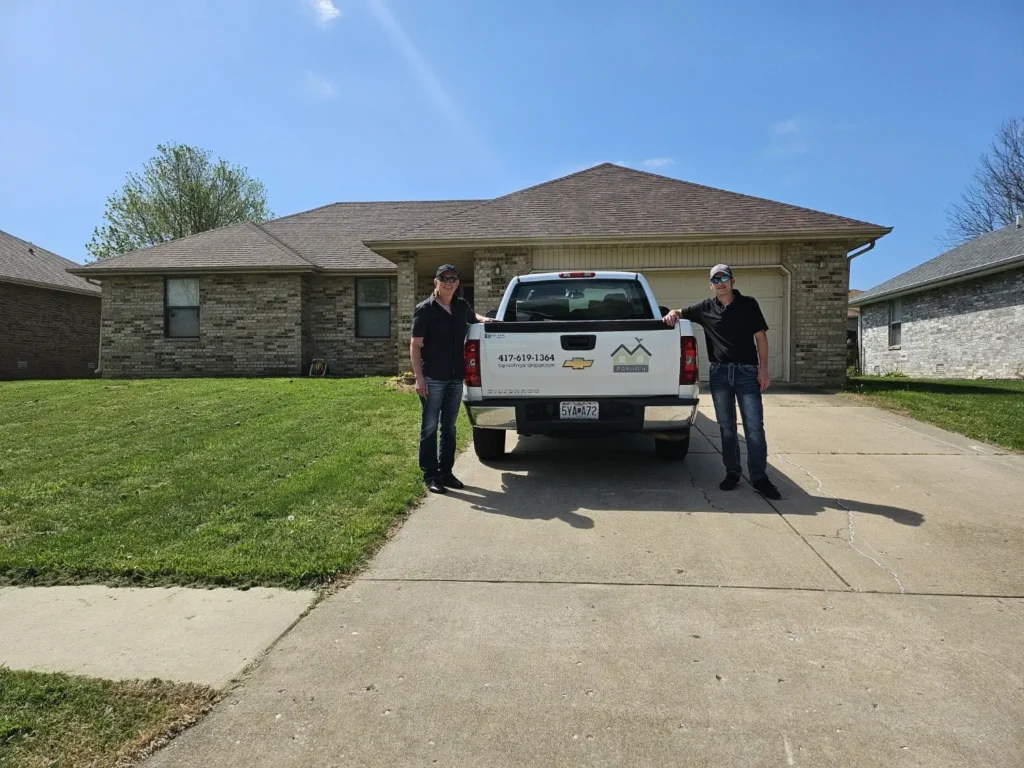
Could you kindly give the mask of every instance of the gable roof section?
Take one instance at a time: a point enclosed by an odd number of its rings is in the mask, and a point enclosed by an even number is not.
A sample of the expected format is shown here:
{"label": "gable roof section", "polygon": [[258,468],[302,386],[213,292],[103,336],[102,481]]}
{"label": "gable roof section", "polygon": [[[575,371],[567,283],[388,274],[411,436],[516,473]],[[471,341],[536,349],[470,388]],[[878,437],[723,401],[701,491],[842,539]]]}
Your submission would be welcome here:
{"label": "gable roof section", "polygon": [[497,240],[520,241],[590,237],[601,238],[622,238],[715,235],[786,235],[814,233],[875,239],[889,232],[890,228],[777,202],[721,190],[606,163],[596,167],[482,203],[445,218],[411,228],[392,238],[366,239],[371,248],[435,241],[467,242]]}
{"label": "gable roof section", "polygon": [[259,224],[245,222],[179,239],[80,267],[74,272],[92,275],[147,271],[158,272],[286,271],[308,272],[326,270],[393,272],[396,266],[362,244],[367,236],[387,236],[407,228],[460,211],[479,201],[427,201],[420,202],[337,203]]}
{"label": "gable roof section", "polygon": [[979,273],[1024,263],[1024,229],[1011,225],[1002,229],[987,233],[958,247],[944,253],[857,296],[850,302],[852,306],[861,306],[907,293],[916,292],[934,285],[966,280]]}
{"label": "gable roof section", "polygon": [[0,281],[64,291],[98,296],[101,291],[99,287],[67,272],[68,268],[81,265],[0,230]]}

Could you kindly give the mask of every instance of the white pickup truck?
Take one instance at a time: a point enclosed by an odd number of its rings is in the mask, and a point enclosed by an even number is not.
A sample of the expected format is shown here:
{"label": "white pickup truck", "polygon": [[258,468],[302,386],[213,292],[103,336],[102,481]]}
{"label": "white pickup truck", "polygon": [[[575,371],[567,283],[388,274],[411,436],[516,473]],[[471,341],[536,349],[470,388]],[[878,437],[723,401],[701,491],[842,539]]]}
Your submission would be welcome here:
{"label": "white pickup truck", "polygon": [[506,432],[564,437],[646,433],[654,438],[657,457],[681,461],[688,452],[690,431],[698,402],[698,350],[690,321],[681,320],[674,328],[661,321],[667,309],[659,307],[644,276],[629,272],[565,272],[526,275],[512,279],[491,323],[471,325],[465,347],[466,369],[464,403],[473,429],[475,451],[481,459],[497,459],[504,455]]}

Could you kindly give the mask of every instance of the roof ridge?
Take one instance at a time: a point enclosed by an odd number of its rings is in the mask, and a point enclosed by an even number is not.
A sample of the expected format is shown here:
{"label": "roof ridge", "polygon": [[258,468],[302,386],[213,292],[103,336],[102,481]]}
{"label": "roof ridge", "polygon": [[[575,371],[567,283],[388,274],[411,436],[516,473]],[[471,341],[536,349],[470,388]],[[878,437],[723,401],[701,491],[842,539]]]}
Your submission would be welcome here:
{"label": "roof ridge", "polygon": [[103,259],[97,259],[85,266],[101,262],[108,264],[125,257],[145,251],[150,251],[167,246],[172,244],[176,244],[214,232],[220,232],[235,227],[244,227],[245,224],[250,223],[246,220],[190,234],[183,237],[175,238],[139,248],[119,254],[115,256]]}
{"label": "roof ridge", "polygon": [[338,201],[320,206],[311,209],[290,214],[266,221],[265,224],[275,224],[284,220],[304,215],[336,206],[379,205],[437,204],[460,203],[473,203],[490,202],[490,200],[466,199],[438,199],[434,200],[388,200],[366,201]]}
{"label": "roof ridge", "polygon": [[245,223],[254,228],[266,238],[270,240],[272,245],[281,249],[309,264],[315,269],[319,270],[320,267],[290,246],[263,228],[259,223],[248,221]]}
{"label": "roof ridge", "polygon": [[753,201],[770,203],[776,205],[781,205],[815,214],[821,214],[848,221],[871,226],[877,226],[866,221],[847,217],[820,210],[768,198],[751,195],[719,187],[715,187],[644,170],[620,166],[616,166],[635,173],[692,187],[719,193],[724,193]]}
{"label": "roof ridge", "polygon": [[423,222],[411,228],[396,234],[401,235],[413,234],[422,227],[439,222],[443,220],[456,217],[490,204],[495,203],[513,196],[529,192],[603,167],[615,167],[614,163],[606,162],[559,177],[518,190],[487,200],[480,201],[479,204],[428,222]]}
{"label": "roof ridge", "polygon": [[0,234],[4,235],[25,245],[30,249],[36,249],[32,252],[40,251],[77,266],[81,265],[46,248],[31,241],[26,240],[3,230],[0,230]]}

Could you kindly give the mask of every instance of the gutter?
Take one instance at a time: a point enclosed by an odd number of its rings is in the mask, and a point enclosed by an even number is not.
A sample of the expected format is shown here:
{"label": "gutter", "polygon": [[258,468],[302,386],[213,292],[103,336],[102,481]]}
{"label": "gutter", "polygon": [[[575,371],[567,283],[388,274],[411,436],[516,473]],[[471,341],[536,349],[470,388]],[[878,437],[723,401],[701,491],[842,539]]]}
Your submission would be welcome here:
{"label": "gutter", "polygon": [[859,307],[902,296],[922,292],[947,285],[965,281],[970,278],[980,277],[1012,269],[1019,264],[1024,264],[1024,252],[996,262],[931,279],[923,282],[873,295],[867,296],[862,295],[849,302],[849,306]]}
{"label": "gutter", "polygon": [[877,239],[871,241],[868,245],[861,249],[852,253],[847,255],[848,262],[852,261],[855,258],[868,252],[874,248]]}

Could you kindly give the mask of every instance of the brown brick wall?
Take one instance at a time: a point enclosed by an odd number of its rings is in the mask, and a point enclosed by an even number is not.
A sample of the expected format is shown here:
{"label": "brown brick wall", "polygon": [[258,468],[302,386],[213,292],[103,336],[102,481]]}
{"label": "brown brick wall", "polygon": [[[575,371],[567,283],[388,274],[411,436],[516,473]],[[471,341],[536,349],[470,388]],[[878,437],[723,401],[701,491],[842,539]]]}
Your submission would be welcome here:
{"label": "brown brick wall", "polygon": [[396,372],[397,294],[397,278],[391,277],[391,336],[387,338],[359,338],[356,334],[356,278],[317,275],[303,277],[304,325],[303,332],[304,344],[303,365],[306,372],[313,357],[326,359],[330,375],[346,376],[389,375]]}
{"label": "brown brick wall", "polygon": [[93,377],[99,361],[100,297],[0,282],[0,379],[49,378],[76,378]]}
{"label": "brown brick wall", "polygon": [[102,354],[102,375],[106,377],[223,376],[295,375],[300,373],[303,341],[301,328],[302,310],[302,280],[300,275],[205,275],[200,277],[200,337],[196,339],[166,338],[164,334],[164,280],[161,276],[110,277],[103,281]]}
{"label": "brown brick wall", "polygon": [[838,386],[846,380],[846,333],[849,281],[848,245],[843,243],[788,243],[783,248],[782,264],[791,274],[791,309],[790,328],[791,380],[795,383],[813,386]]}

